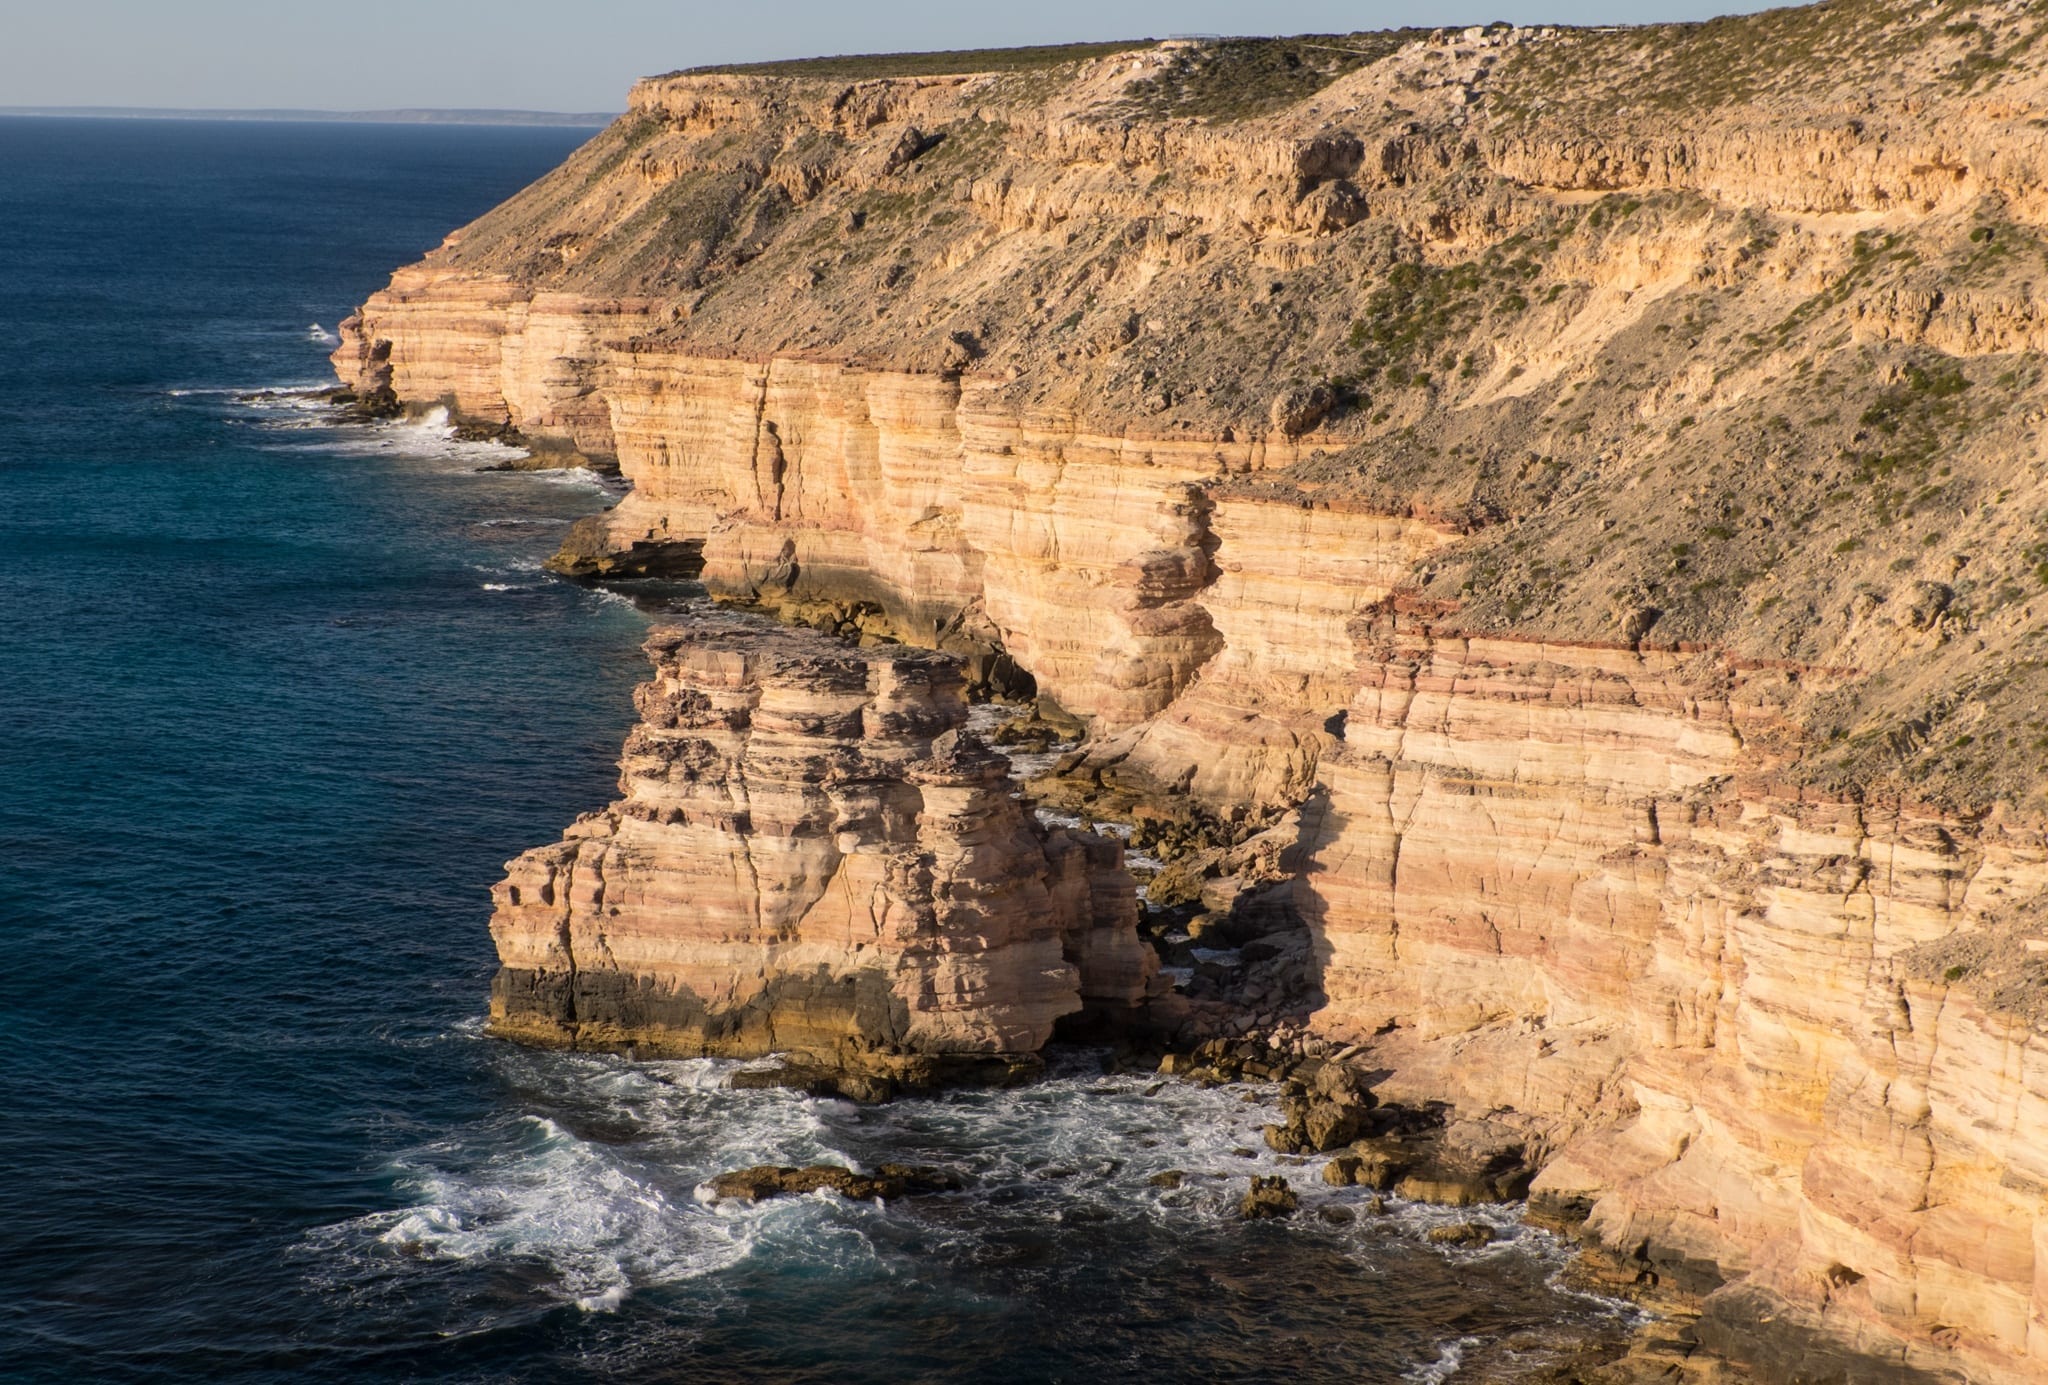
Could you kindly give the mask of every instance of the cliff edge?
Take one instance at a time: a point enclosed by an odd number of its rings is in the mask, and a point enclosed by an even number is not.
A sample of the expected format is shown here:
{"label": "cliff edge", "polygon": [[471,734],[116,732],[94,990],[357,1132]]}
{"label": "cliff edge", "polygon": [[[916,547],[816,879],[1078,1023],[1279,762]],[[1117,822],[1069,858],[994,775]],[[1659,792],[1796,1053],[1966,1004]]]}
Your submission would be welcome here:
{"label": "cliff edge", "polygon": [[[633,489],[564,548],[561,571],[610,575],[687,563],[720,598],[864,640],[842,693],[928,673],[927,649],[977,692],[1029,693],[1088,740],[1038,792],[1132,820],[1201,930],[1261,945],[1255,976],[1191,981],[1193,1002],[1297,1018],[1385,1072],[1380,1094],[1520,1122],[1545,1163],[1532,1203],[1647,1283],[1681,1287],[1707,1307],[1701,1331],[1772,1378],[2022,1381],[2048,1365],[2048,475],[2038,458],[2048,398],[2048,21],[2026,6],[1845,1],[1687,26],[1433,31],[824,61],[646,79],[623,117],[550,175],[395,276],[348,324],[335,364],[358,394],[515,428],[537,447],[617,463]],[[907,850],[947,860],[960,815],[869,814],[842,852],[829,793],[756,733],[674,719],[663,702],[629,747],[624,803],[515,865],[499,900],[499,1031],[549,1040],[751,1052],[798,1032],[818,1050],[1020,1052],[1088,988],[1077,927],[1125,958],[1125,924],[994,890],[1005,920],[935,973],[931,932],[817,942],[824,880]],[[991,793],[971,765],[844,730],[825,736],[875,802]],[[678,766],[702,760],[781,807],[748,825]],[[1058,895],[1055,845],[1003,819],[1018,871]],[[721,871],[722,913],[681,909],[675,881]],[[690,645],[657,650],[660,687],[702,689]],[[757,1003],[764,959],[801,981],[794,1011]],[[772,838],[793,854],[786,880],[735,875]],[[886,916],[924,919],[940,895],[888,885]]]}

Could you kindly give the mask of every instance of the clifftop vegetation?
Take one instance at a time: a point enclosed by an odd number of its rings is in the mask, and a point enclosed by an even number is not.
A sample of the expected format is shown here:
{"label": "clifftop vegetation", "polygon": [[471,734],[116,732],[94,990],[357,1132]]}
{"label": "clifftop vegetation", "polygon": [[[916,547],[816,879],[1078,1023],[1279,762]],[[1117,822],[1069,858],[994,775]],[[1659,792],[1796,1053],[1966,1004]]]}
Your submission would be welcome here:
{"label": "clifftop vegetation", "polygon": [[[1412,577],[1463,628],[1699,646],[1824,669],[1785,710],[1810,735],[1802,770],[1836,786],[1883,782],[1960,805],[2040,800],[2048,728],[2048,477],[2034,464],[2048,407],[2048,108],[2043,86],[2048,14],[2029,4],[1832,2],[1688,25],[1590,31],[1492,28],[835,58],[699,70],[641,83],[630,113],[550,177],[475,224],[429,263],[578,292],[652,297],[670,311],[641,347],[743,355],[783,352],[958,375],[1007,406],[1085,415],[1090,428],[1215,439],[1221,484],[1310,505],[1340,501],[1440,519],[1467,536]],[[1249,475],[1230,449],[1263,442]]]}

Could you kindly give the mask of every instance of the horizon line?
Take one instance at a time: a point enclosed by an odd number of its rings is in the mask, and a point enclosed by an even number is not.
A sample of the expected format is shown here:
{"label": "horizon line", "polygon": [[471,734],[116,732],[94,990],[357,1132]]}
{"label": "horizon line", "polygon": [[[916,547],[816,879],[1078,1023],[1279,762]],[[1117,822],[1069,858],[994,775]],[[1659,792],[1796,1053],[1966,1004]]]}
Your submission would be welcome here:
{"label": "horizon line", "polygon": [[263,107],[180,107],[40,104],[0,106],[0,117],[92,118],[109,119],[268,120],[283,121],[433,124],[522,125],[569,127],[599,127],[613,122],[622,112],[585,111],[581,112],[486,107],[458,108],[416,106],[362,109]]}

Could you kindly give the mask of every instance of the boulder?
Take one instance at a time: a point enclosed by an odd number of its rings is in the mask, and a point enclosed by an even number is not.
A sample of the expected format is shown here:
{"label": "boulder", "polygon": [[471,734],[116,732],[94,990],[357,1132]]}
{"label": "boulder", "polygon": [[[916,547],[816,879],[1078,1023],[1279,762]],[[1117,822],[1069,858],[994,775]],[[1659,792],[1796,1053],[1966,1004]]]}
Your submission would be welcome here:
{"label": "boulder", "polygon": [[1264,1177],[1255,1175],[1251,1179],[1249,1188],[1240,1205],[1241,1215],[1247,1219],[1266,1219],[1290,1216],[1299,1209],[1299,1198],[1283,1176]]}

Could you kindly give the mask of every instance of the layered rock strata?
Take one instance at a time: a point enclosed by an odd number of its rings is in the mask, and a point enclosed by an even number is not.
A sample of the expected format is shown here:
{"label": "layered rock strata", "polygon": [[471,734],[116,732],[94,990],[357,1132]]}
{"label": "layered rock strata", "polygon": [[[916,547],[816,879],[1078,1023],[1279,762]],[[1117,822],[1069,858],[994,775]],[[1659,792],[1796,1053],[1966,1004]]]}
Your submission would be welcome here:
{"label": "layered rock strata", "polygon": [[448,405],[465,418],[514,427],[526,441],[568,464],[616,467],[609,402],[598,386],[604,343],[636,336],[658,324],[665,312],[658,300],[533,291],[508,275],[454,275],[422,268],[400,272],[375,301],[375,332],[366,332],[362,313],[343,321],[335,362],[339,372],[361,398]]}
{"label": "layered rock strata", "polygon": [[1036,1053],[1061,1017],[1087,1009],[1125,1010],[1143,999],[1154,962],[1135,932],[1136,895],[1115,843],[1087,833],[1042,828],[1009,792],[1008,762],[962,729],[967,715],[957,660],[922,651],[851,648],[833,639],[756,623],[709,617],[657,632],[647,644],[657,675],[635,695],[641,718],[625,746],[619,803],[580,820],[560,843],[521,855],[495,890],[492,929],[503,966],[493,988],[491,1032],[544,1045],[682,1055],[790,1055],[797,1060],[892,1075]]}
{"label": "layered rock strata", "polygon": [[1084,997],[1122,1006],[1143,990],[1111,847],[1035,830],[956,728],[954,679],[1038,690],[1089,725],[1074,780],[1219,827],[1164,878],[1236,942],[1286,913],[1294,1009],[1385,1076],[1381,1096],[1511,1128],[1542,1172],[1533,1204],[1642,1275],[1710,1298],[1701,1329],[1776,1377],[2020,1380],[2048,1372],[2048,1107],[2042,1103],[2048,816],[2048,474],[2031,464],[2048,401],[2040,273],[2048,51],[2031,11],[1847,1],[1693,26],[1349,36],[1341,43],[1168,43],[1056,66],[680,74],[641,83],[622,122],[367,302],[335,359],[356,392],[517,428],[537,444],[617,459],[633,491],[568,544],[557,566],[586,576],[699,565],[713,593],[801,622],[953,652],[761,653],[689,639],[665,650],[620,804],[518,863],[500,894],[498,1032],[539,1041],[724,1053],[794,1047],[826,1063],[1025,1051]]}
{"label": "layered rock strata", "polygon": [[[1784,783],[1773,750],[1795,682],[1826,675],[1691,655],[1465,636],[1388,605],[1355,623],[1361,670],[1340,746],[1324,758],[1298,897],[1316,940],[1327,1003],[1315,1023],[1332,1037],[1380,1039],[1400,1069],[1382,1096],[1457,1100],[1465,1110],[1538,1114],[1551,1157],[1535,1188],[1540,1202],[1652,1276],[1704,1294],[1724,1346],[1780,1370],[1794,1329],[1899,1360],[1930,1377],[2021,1381],[2048,1369],[2048,1281],[2039,1150],[2048,1129],[2039,999],[2008,988],[2003,1013],[1969,991],[1981,967],[1922,962],[1928,948],[2013,935],[2016,917],[2048,895],[2048,837],[1996,817],[1970,821],[1908,802],[1844,801]],[[2048,950],[2048,919],[2034,913],[2010,948]]]}

